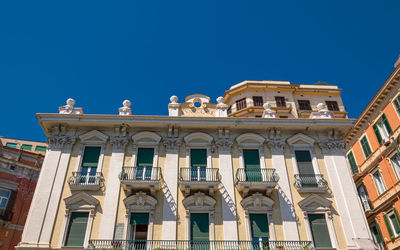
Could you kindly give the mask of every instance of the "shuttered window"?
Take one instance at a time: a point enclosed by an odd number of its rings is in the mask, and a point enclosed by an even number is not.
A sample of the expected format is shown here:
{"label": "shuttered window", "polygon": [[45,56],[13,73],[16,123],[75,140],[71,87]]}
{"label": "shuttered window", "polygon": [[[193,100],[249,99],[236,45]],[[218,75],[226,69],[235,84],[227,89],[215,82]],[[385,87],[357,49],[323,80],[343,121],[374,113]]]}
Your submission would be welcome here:
{"label": "shuttered window", "polygon": [[399,116],[400,114],[400,96],[398,96],[393,102],[397,112],[398,112]]}
{"label": "shuttered window", "polygon": [[36,146],[35,151],[46,151],[46,147],[44,146]]}
{"label": "shuttered window", "polygon": [[191,149],[190,157],[191,161],[191,180],[193,181],[197,181],[202,180],[203,182],[206,178],[207,158],[207,150],[205,149]]}
{"label": "shuttered window", "polygon": [[372,233],[373,237],[375,243],[379,243],[383,242],[383,238],[381,232],[381,231],[378,224],[375,219],[375,221],[371,224],[370,225],[370,229]]}
{"label": "shuttered window", "polygon": [[248,149],[244,149],[243,151],[244,169],[245,167],[246,181],[254,182],[261,181],[262,181],[262,178],[260,166],[260,162],[259,151],[256,149],[252,150]]}
{"label": "shuttered window", "polygon": [[138,151],[137,162],[137,166],[140,167],[152,167],[153,165],[154,152],[154,148],[139,148]]}
{"label": "shuttered window", "polygon": [[348,161],[349,163],[353,174],[355,174],[359,173],[358,166],[357,166],[353,152],[351,152],[347,155]]}
{"label": "shuttered window", "polygon": [[361,147],[362,145],[363,152],[366,158],[368,158],[371,154],[372,152],[370,146],[366,137],[365,135],[361,140],[360,143],[361,141]]}
{"label": "shuttered window", "polygon": [[190,240],[204,240],[208,241],[209,239],[209,214],[207,213],[191,213],[190,216]]}
{"label": "shuttered window", "polygon": [[21,147],[21,149],[26,150],[32,150],[32,145],[23,144]]}
{"label": "shuttered window", "polygon": [[6,146],[12,148],[17,148],[17,143],[6,143]]}
{"label": "shuttered window", "polygon": [[382,121],[388,133],[388,134],[392,134],[392,132],[393,132],[389,123],[385,114],[382,114]]}
{"label": "shuttered window", "polygon": [[390,238],[394,238],[400,235],[400,219],[396,209],[393,209],[387,213],[383,216]]}
{"label": "shuttered window", "polygon": [[81,166],[81,171],[84,172],[88,172],[89,169],[90,171],[91,172],[96,172],[96,171],[98,164],[101,148],[102,147],[85,147],[84,153]]}
{"label": "shuttered window", "polygon": [[312,235],[314,243],[315,248],[332,248],[328,228],[326,222],[325,215],[323,214],[308,214],[308,217],[311,228]]}
{"label": "shuttered window", "polygon": [[70,218],[67,234],[65,242],[65,246],[83,246],[84,243],[88,218],[89,213],[85,212],[72,212]]}
{"label": "shuttered window", "polygon": [[313,166],[310,152],[307,150],[296,150],[295,153],[296,160],[298,168],[299,173],[299,177],[302,183],[302,186],[311,186],[313,187],[318,185],[317,183],[317,179],[316,179]]}
{"label": "shuttered window", "polygon": [[379,143],[380,144],[382,144],[382,137],[381,135],[377,124],[374,124],[373,127],[373,129]]}
{"label": "shuttered window", "polygon": [[130,222],[130,224],[137,225],[148,225],[149,223],[149,214],[147,213],[131,213]]}
{"label": "shuttered window", "polygon": [[255,240],[259,240],[260,237],[264,240],[265,240],[270,237],[269,236],[269,231],[267,214],[250,214],[249,216],[252,240],[257,241]]}

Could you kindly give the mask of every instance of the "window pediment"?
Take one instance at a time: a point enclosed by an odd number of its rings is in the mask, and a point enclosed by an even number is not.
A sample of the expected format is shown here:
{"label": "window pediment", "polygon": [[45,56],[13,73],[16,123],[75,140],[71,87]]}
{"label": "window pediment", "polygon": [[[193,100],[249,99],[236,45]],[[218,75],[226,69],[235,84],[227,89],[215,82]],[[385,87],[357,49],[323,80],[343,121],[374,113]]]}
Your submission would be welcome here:
{"label": "window pediment", "polygon": [[215,199],[209,196],[204,194],[204,193],[199,192],[186,198],[182,201],[183,204],[187,210],[214,210],[214,207],[216,203]]}
{"label": "window pediment", "polygon": [[157,200],[151,196],[150,196],[143,192],[139,192],[134,195],[132,195],[124,199],[123,201],[125,205],[127,210],[154,210],[157,203]]}
{"label": "window pediment", "polygon": [[325,198],[315,194],[312,194],[310,195],[298,203],[298,204],[302,209],[304,211],[311,211],[330,210],[330,207],[332,203],[333,202]]}
{"label": "window pediment", "polygon": [[314,146],[315,140],[312,138],[301,133],[299,133],[287,139],[287,142],[291,147],[296,148],[307,147],[309,148]]}
{"label": "window pediment", "polygon": [[263,144],[265,140],[263,137],[257,134],[251,133],[246,133],[237,137],[236,140],[240,147],[244,148],[242,147],[258,148],[263,145]]}
{"label": "window pediment", "polygon": [[157,146],[159,143],[161,139],[161,136],[153,132],[147,131],[143,131],[145,132],[140,132],[132,136],[132,139],[134,143],[140,146]]}
{"label": "window pediment", "polygon": [[194,146],[205,147],[210,146],[213,140],[213,137],[205,133],[199,132],[194,132],[196,133],[192,133],[184,137],[184,140],[186,144],[192,147]]}
{"label": "window pediment", "polygon": [[247,197],[241,201],[241,204],[245,210],[253,210],[251,211],[258,210],[263,211],[267,210],[268,211],[272,211],[272,207],[274,203],[274,201],[270,198],[261,194],[262,193],[256,193],[252,195],[248,197]]}
{"label": "window pediment", "polygon": [[92,131],[86,133],[79,136],[80,141],[85,144],[105,144],[107,141],[109,137],[109,136],[101,132],[96,130],[92,130]]}
{"label": "window pediment", "polygon": [[67,209],[93,209],[99,204],[99,200],[91,196],[85,192],[80,192],[64,199],[66,206]]}

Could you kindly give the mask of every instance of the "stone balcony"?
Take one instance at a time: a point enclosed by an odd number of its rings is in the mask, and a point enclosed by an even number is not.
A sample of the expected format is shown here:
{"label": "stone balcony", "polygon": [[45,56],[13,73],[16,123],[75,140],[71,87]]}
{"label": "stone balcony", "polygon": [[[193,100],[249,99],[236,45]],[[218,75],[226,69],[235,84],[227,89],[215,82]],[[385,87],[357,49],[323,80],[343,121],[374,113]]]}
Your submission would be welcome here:
{"label": "stone balcony", "polygon": [[119,176],[121,184],[126,191],[139,190],[149,190],[153,194],[161,188],[162,180],[161,168],[157,167],[124,167]]}
{"label": "stone balcony", "polygon": [[181,168],[179,174],[179,181],[180,189],[186,194],[184,195],[189,195],[191,190],[208,190],[211,195],[219,188],[221,177],[219,173],[219,169],[211,168],[192,167],[190,168]]}
{"label": "stone balcony", "polygon": [[235,184],[237,189],[245,196],[251,191],[265,191],[268,195],[276,187],[278,180],[279,182],[279,177],[275,170],[270,168],[264,169],[248,169],[240,168],[236,170],[236,175]]}
{"label": "stone balcony", "polygon": [[322,174],[296,174],[295,177],[295,185],[298,190],[299,193],[317,192],[321,193],[326,192],[328,188],[328,184],[326,180],[324,179]]}
{"label": "stone balcony", "polygon": [[102,173],[100,172],[74,172],[73,171],[72,176],[69,177],[68,182],[69,185],[71,190],[98,190],[103,187],[104,183],[104,179]]}

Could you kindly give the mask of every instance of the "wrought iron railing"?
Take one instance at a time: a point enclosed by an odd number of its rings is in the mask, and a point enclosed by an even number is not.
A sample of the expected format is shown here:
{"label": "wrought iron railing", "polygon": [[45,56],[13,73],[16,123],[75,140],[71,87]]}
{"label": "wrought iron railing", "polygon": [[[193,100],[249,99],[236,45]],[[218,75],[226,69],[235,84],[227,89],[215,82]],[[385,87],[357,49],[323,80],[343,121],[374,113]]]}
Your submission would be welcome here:
{"label": "wrought iron railing", "polygon": [[161,168],[157,167],[123,167],[123,169],[120,174],[119,177],[121,181],[125,181],[129,182],[130,181],[160,181],[162,178]]}
{"label": "wrought iron railing", "polygon": [[101,185],[104,180],[103,176],[101,172],[72,172],[72,175],[68,180],[69,185],[74,186],[97,186]]}
{"label": "wrought iron railing", "polygon": [[314,248],[311,242],[307,241],[269,241],[265,240],[247,241],[200,241],[178,240],[90,240],[89,243],[88,249],[100,249],[107,250],[105,249],[122,250],[151,250],[155,249],[160,250],[182,250],[229,250],[233,249],[240,250],[267,250],[271,249],[304,250],[313,250]]}
{"label": "wrought iron railing", "polygon": [[328,184],[326,180],[324,179],[322,174],[296,174],[295,177],[295,183],[296,187],[327,187]]}
{"label": "wrought iron railing", "polygon": [[236,173],[236,182],[269,182],[274,183],[278,182],[279,178],[278,174],[276,173],[275,169],[267,168],[269,169],[251,169],[239,168]]}
{"label": "wrought iron railing", "polygon": [[219,173],[219,169],[214,168],[200,167],[192,167],[190,168],[181,168],[180,171],[180,179],[181,181],[190,182],[218,182],[222,179]]}

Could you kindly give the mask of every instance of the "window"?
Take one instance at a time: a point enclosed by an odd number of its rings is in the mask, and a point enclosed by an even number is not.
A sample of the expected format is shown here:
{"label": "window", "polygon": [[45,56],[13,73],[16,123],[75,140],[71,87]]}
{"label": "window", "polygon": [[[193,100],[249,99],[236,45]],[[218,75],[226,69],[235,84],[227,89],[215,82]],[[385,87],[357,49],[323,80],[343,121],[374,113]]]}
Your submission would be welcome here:
{"label": "window", "polygon": [[373,129],[378,140],[379,144],[382,144],[382,140],[383,142],[387,142],[390,140],[389,137],[391,133],[392,135],[392,130],[385,114],[383,114],[373,126]]}
{"label": "window", "polygon": [[149,223],[149,213],[131,213],[130,221],[131,227],[131,240],[147,240],[147,236]]}
{"label": "window", "polygon": [[228,115],[232,113],[232,106],[229,106],[227,110],[227,113]]}
{"label": "window", "polygon": [[378,244],[379,250],[381,250],[385,249],[382,243],[383,243],[383,238],[381,232],[381,231],[378,224],[375,219],[374,223],[373,221],[369,226],[373,237],[374,242]]}
{"label": "window", "polygon": [[0,215],[4,215],[6,211],[8,203],[11,193],[11,191],[3,189],[0,189]]}
{"label": "window", "polygon": [[85,237],[88,219],[89,213],[87,212],[72,212],[70,217],[68,229],[65,242],[65,246],[83,246],[84,244]]}
{"label": "window", "polygon": [[307,150],[296,150],[295,153],[296,160],[299,173],[299,177],[303,186],[317,186],[317,180],[315,176],[311,155],[309,151]]}
{"label": "window", "polygon": [[326,104],[329,111],[340,111],[339,108],[338,103],[335,101],[326,101]]}
{"label": "window", "polygon": [[286,107],[286,102],[284,97],[280,96],[276,96],[275,99],[277,108],[278,107]]}
{"label": "window", "polygon": [[332,248],[329,232],[324,214],[308,214],[308,217],[311,229],[312,236],[315,248]]}
{"label": "window", "polygon": [[395,98],[393,102],[395,107],[398,114],[400,115],[400,95]]}
{"label": "window", "polygon": [[191,165],[191,180],[194,181],[205,181],[206,179],[207,159],[207,150],[205,149],[191,149],[190,155]]}
{"label": "window", "polygon": [[95,183],[96,181],[96,175],[99,159],[101,148],[102,147],[85,147],[85,148],[81,165],[81,170],[80,168],[81,176],[79,181],[81,184],[88,183]]}
{"label": "window", "polygon": [[365,188],[364,184],[360,184],[362,185],[358,186],[357,190],[365,212],[371,210],[370,200]]}
{"label": "window", "polygon": [[12,148],[17,148],[17,143],[6,143],[6,146]]}
{"label": "window", "polygon": [[261,96],[253,96],[253,100],[254,106],[261,107],[263,106],[263,97]]}
{"label": "window", "polygon": [[355,174],[359,173],[358,167],[355,160],[353,152],[350,152],[347,156],[347,158],[351,168],[353,174]]}
{"label": "window", "polygon": [[400,219],[396,209],[393,209],[387,213],[383,216],[390,238],[394,238],[400,235]]}
{"label": "window", "polygon": [[138,151],[136,166],[137,167],[136,174],[136,179],[139,180],[151,180],[152,174],[153,163],[154,153],[154,148],[139,148]]}
{"label": "window", "polygon": [[288,118],[288,116],[279,116],[279,118]]}
{"label": "window", "polygon": [[299,108],[301,110],[312,110],[311,105],[309,100],[298,100]]}
{"label": "window", "polygon": [[21,149],[26,150],[32,150],[32,145],[23,144],[21,147]]}
{"label": "window", "polygon": [[261,239],[260,238],[264,241],[268,240],[269,236],[269,234],[268,219],[267,214],[249,214],[250,225],[252,241],[257,242]]}
{"label": "window", "polygon": [[400,158],[397,154],[391,158],[391,162],[398,179],[400,179]]}
{"label": "window", "polygon": [[370,146],[366,137],[365,135],[361,140],[361,144],[365,157],[368,158],[371,154],[372,152]]}
{"label": "window", "polygon": [[386,188],[381,174],[379,170],[377,171],[373,174],[373,178],[378,191],[379,195],[386,191]]}
{"label": "window", "polygon": [[261,172],[260,163],[259,150],[257,149],[243,149],[244,173],[245,171],[246,181],[255,182],[262,181],[262,176]]}
{"label": "window", "polygon": [[237,101],[236,102],[236,111],[242,110],[243,109],[247,107],[246,103],[246,99],[244,98],[242,99],[241,99]]}
{"label": "window", "polygon": [[190,216],[190,240],[193,241],[208,241],[209,239],[209,214],[207,213],[191,213]]}
{"label": "window", "polygon": [[35,151],[46,151],[46,147],[44,146],[36,146]]}

